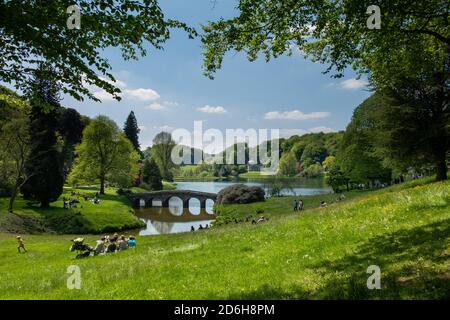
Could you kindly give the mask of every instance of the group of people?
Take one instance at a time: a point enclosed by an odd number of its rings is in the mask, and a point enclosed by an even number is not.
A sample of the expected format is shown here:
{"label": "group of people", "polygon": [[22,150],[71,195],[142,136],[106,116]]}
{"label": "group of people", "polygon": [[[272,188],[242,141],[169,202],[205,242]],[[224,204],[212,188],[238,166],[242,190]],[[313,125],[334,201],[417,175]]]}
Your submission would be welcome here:
{"label": "group of people", "polygon": [[268,220],[270,219],[263,216],[259,217],[261,218],[256,219],[252,219],[252,222],[250,223],[255,224],[266,222],[270,221]]}
{"label": "group of people", "polygon": [[298,199],[300,200],[295,199],[293,202],[293,207],[294,211],[300,211],[304,209],[304,203],[302,199]]}
{"label": "group of people", "polygon": [[[211,226],[208,224],[206,224],[204,228],[202,225],[203,224],[200,224],[198,230],[210,229]],[[194,227],[195,226],[191,226],[191,232],[192,232],[196,231]]]}
{"label": "group of people", "polygon": [[[90,201],[95,204],[99,204],[100,202],[99,193],[97,192],[94,197],[93,197],[86,195],[82,195],[78,192],[73,192],[73,190],[70,194],[70,198],[63,197],[63,208],[66,209],[70,209],[77,208],[77,204],[80,204],[79,196],[80,197],[81,197],[86,201]],[[81,209],[83,207],[81,204]],[[75,197],[74,199],[71,197]]]}
{"label": "group of people", "polygon": [[[269,218],[264,217],[266,216],[261,216],[258,218],[254,218],[253,215],[250,215],[246,217],[245,222],[251,222],[251,224],[256,224],[264,222],[268,222],[269,220]],[[235,223],[239,223],[239,222],[236,218],[234,219]]]}
{"label": "group of people", "polygon": [[136,240],[134,236],[130,236],[127,238],[123,235],[119,236],[116,232],[113,236],[106,235],[101,237],[101,239],[97,240],[94,248],[93,249],[94,255],[97,255],[107,253],[112,253],[118,251],[122,251],[126,250],[130,248],[132,249],[136,247]]}
{"label": "group of people", "polygon": [[63,208],[66,209],[70,209],[77,208],[77,204],[78,204],[81,202],[77,199],[72,199],[64,197],[63,198]]}

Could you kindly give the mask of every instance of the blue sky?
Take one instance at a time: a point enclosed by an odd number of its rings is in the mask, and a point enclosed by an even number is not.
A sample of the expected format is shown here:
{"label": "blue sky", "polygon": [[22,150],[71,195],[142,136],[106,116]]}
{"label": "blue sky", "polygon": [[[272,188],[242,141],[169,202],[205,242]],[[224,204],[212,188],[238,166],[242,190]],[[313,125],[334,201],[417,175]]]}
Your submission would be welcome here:
{"label": "blue sky", "polygon": [[[114,101],[105,93],[95,89],[96,95],[102,99],[102,104],[90,101],[79,102],[69,97],[64,98],[63,105],[75,108],[81,113],[92,117],[104,113],[122,126],[129,112],[133,109],[141,127],[140,142],[143,147],[149,146],[154,135],[162,130],[170,131],[175,128],[185,128],[192,131],[195,120],[203,121],[203,128],[216,128],[220,130],[240,128],[280,128],[283,136],[308,132],[344,130],[351,117],[354,108],[370,95],[365,85],[365,81],[357,81],[353,73],[349,71],[344,79],[333,79],[321,73],[326,66],[308,61],[297,53],[290,57],[281,57],[268,63],[261,59],[252,63],[247,61],[244,55],[232,53],[225,57],[222,68],[216,75],[215,81],[209,79],[202,75],[202,52],[200,39],[190,40],[182,31],[174,31],[163,51],[150,49],[148,55],[137,61],[123,61],[118,50],[110,49],[105,52],[111,63],[118,86],[122,88],[122,101],[118,102]],[[227,18],[235,14],[234,5],[235,1],[218,1],[214,7],[211,0],[186,1],[182,0],[161,1],[161,5],[167,17],[181,20],[200,30],[200,24],[223,17]]]}

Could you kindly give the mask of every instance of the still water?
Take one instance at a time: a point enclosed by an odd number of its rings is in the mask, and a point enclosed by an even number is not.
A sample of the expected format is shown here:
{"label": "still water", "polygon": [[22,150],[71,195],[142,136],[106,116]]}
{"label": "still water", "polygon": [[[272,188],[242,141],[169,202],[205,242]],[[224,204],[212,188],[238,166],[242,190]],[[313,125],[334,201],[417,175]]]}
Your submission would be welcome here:
{"label": "still water", "polygon": [[[250,186],[258,186],[264,189],[267,196],[269,193],[271,182],[260,179],[235,179],[237,180],[215,181],[176,181],[177,189],[184,190],[190,190],[214,193],[217,193],[224,188],[237,183],[241,183]],[[333,191],[326,185],[323,179],[305,179],[300,178],[298,179],[278,179],[276,184],[280,184],[283,188],[281,192],[282,195],[308,195],[325,194]]]}
{"label": "still water", "polygon": [[[215,219],[213,212],[213,201],[206,201],[206,209],[200,209],[200,202],[196,199],[192,199],[189,203],[189,208],[183,208],[181,199],[174,197],[169,200],[169,208],[157,207],[161,205],[159,201],[154,201],[153,208],[136,209],[135,213],[147,226],[139,232],[139,235],[150,235],[174,233],[185,232],[190,232],[192,227],[197,231],[200,226],[204,227],[211,224]],[[216,181],[176,181],[177,189],[182,190],[189,190],[214,193],[217,193],[224,188],[237,183],[242,183],[249,186],[258,186],[262,188],[269,194],[270,187],[270,183],[263,180],[249,179],[240,179],[238,180]],[[331,193],[331,189],[325,185],[323,179],[286,179],[277,181],[283,188],[280,194],[287,195],[310,195]]]}

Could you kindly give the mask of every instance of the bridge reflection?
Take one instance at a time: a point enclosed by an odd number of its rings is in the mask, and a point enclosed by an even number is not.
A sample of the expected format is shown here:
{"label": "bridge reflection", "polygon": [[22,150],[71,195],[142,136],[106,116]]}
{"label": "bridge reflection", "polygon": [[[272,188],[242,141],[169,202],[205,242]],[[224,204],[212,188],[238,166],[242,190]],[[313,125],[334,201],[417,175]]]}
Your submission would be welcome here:
{"label": "bridge reflection", "polygon": [[136,209],[135,212],[136,216],[146,223],[146,228],[138,233],[142,235],[163,234],[185,232],[190,232],[192,227],[196,230],[199,230],[200,225],[205,228],[206,224],[211,225],[215,218],[213,214],[209,213],[204,209],[198,208],[198,214],[193,214],[189,210],[189,208],[184,208],[181,206],[169,206],[169,208],[159,207],[146,208]]}

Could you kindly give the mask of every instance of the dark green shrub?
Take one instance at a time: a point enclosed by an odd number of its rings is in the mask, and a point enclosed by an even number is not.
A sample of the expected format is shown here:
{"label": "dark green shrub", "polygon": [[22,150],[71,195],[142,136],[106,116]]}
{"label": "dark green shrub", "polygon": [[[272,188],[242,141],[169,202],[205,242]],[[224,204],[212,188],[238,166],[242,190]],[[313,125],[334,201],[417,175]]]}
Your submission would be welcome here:
{"label": "dark green shrub", "polygon": [[218,193],[217,200],[217,204],[242,204],[256,202],[260,201],[264,201],[265,197],[265,193],[263,189],[259,187],[250,187],[243,184],[236,184],[222,190]]}

